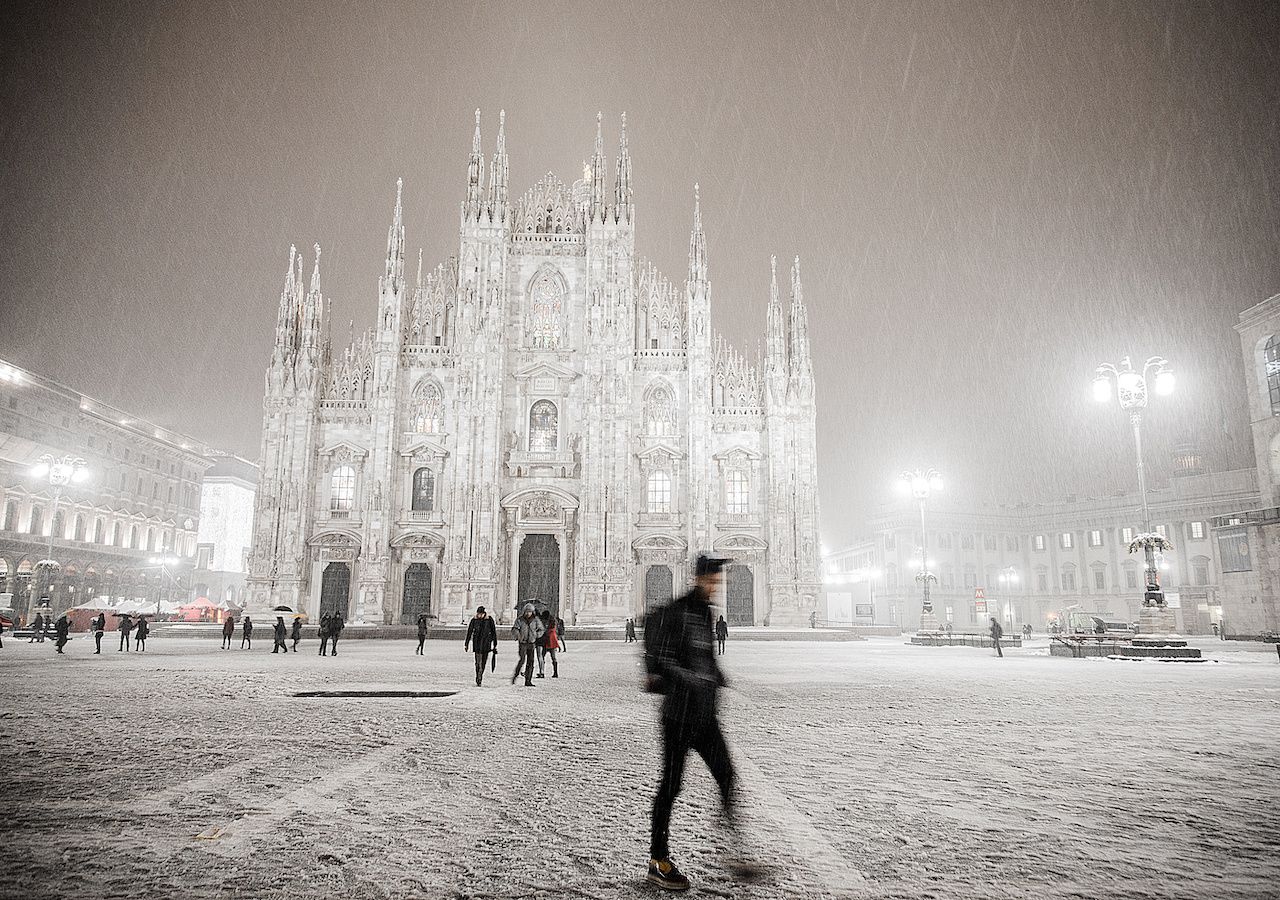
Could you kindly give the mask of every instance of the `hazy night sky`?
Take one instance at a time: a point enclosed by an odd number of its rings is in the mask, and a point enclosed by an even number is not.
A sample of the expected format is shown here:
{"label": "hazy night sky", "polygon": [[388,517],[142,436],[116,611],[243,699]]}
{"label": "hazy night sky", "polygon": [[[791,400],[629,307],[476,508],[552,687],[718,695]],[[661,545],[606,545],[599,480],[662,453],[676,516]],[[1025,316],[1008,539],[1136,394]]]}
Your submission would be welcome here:
{"label": "hazy night sky", "polygon": [[404,176],[407,238],[431,266],[455,252],[474,108],[483,108],[486,156],[492,154],[498,108],[506,108],[513,196],[550,169],[571,183],[592,151],[596,110],[605,112],[607,154],[615,157],[618,114],[625,109],[634,168],[638,252],[683,283],[694,181],[700,181],[711,258],[714,326],[752,353],[763,334],[770,254],[802,256],[816,362],[824,541],[849,540],[903,466],[937,466],[961,500],[1039,498],[1132,489],[1131,448],[1124,415],[1089,401],[1089,380],[1098,362],[1162,353],[1177,367],[1179,393],[1152,404],[1148,437],[1153,478],[1162,483],[1175,442],[1197,442],[1213,469],[1252,465],[1235,322],[1238,312],[1280,290],[1280,6],[1272,3],[633,3],[353,4],[310,3],[7,4],[1,14],[0,355],[134,412],[257,459],[263,382],[290,243],[323,245],[323,290],[333,300],[335,342],[372,324],[397,176]]}

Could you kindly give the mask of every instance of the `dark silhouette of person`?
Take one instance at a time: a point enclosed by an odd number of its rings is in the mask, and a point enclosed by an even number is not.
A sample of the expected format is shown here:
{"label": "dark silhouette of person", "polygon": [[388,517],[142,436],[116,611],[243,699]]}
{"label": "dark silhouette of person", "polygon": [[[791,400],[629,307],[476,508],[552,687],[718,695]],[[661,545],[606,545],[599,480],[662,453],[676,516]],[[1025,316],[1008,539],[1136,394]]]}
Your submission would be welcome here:
{"label": "dark silhouette of person", "polygon": [[319,655],[324,656],[328,655],[327,649],[332,635],[332,618],[331,614],[325,614],[321,616],[319,623],[319,636],[320,640]]}
{"label": "dark silhouette of person", "polygon": [[735,773],[717,715],[717,691],[727,683],[713,655],[711,599],[723,582],[723,569],[728,560],[701,554],[696,561],[694,585],[689,592],[648,613],[645,625],[646,689],[664,695],[661,707],[662,763],[661,777],[652,808],[651,843],[647,879],[665,889],[684,890],[690,883],[669,858],[669,826],[672,807],[681,789],[686,757],[691,749],[703,758],[718,786],[726,821],[735,831]]}
{"label": "dark silhouette of person", "polygon": [[298,652],[298,645],[302,636],[302,622],[300,617],[295,617],[292,623],[290,637],[292,644],[292,649],[294,653]]}
{"label": "dark silhouette of person", "polygon": [[624,635],[624,642],[637,642],[635,620],[632,618],[628,618],[625,624]]}
{"label": "dark silhouette of person", "polygon": [[44,627],[44,616],[38,612],[32,624],[32,632],[28,643],[36,642],[42,638]]}
{"label": "dark silhouette of person", "polygon": [[513,685],[523,670],[525,678],[525,686],[533,686],[533,676],[536,649],[544,630],[543,624],[536,614],[536,605],[532,602],[526,602],[522,609],[522,614],[511,627],[512,638],[517,644],[517,665],[510,681]]}
{"label": "dark silhouette of person", "polygon": [[145,643],[150,630],[149,625],[145,617],[139,617],[135,632],[134,648],[135,652],[145,652]]}
{"label": "dark silhouette of person", "polygon": [[999,658],[1003,657],[1001,642],[1003,634],[1003,630],[1000,624],[996,618],[991,617],[989,632]]}
{"label": "dark silhouette of person", "polygon": [[718,646],[718,654],[724,655],[726,642],[729,630],[727,623],[722,614],[718,619],[715,625],[715,634]]}
{"label": "dark silhouette of person", "polygon": [[99,612],[98,616],[94,618],[91,624],[91,629],[93,633],[95,642],[95,655],[101,654],[101,643],[105,632],[106,624],[106,617],[104,612]]}
{"label": "dark silhouette of person", "polygon": [[224,619],[222,626],[222,640],[221,649],[230,650],[234,634],[235,624],[234,617],[229,614]]}
{"label": "dark silhouette of person", "polygon": [[336,657],[338,643],[341,633],[345,625],[343,617],[340,613],[334,613],[331,619],[331,655]]}
{"label": "dark silhouette of person", "polygon": [[416,655],[424,655],[424,647],[428,632],[428,619],[426,613],[422,613],[416,619],[418,643],[416,651]]}
{"label": "dark silhouette of person", "polygon": [[56,644],[56,652],[60,654],[64,653],[63,649],[68,642],[71,623],[65,611],[58,619],[55,624]]}
{"label": "dark silhouette of person", "polygon": [[470,649],[475,658],[475,686],[481,686],[488,657],[491,652],[495,655],[495,668],[497,636],[496,626],[492,618],[488,616],[484,606],[478,606],[474,617],[469,623],[464,642],[464,651]]}
{"label": "dark silhouette of person", "polygon": [[287,654],[288,648],[286,644],[287,632],[287,627],[282,616],[277,616],[277,619],[273,626],[273,654],[282,651]]}
{"label": "dark silhouette of person", "polygon": [[118,648],[118,652],[130,650],[130,636],[134,626],[131,616],[126,614],[121,616],[118,628],[120,635],[120,645]]}
{"label": "dark silhouette of person", "polygon": [[251,650],[251,642],[253,630],[253,625],[250,616],[246,615],[242,619],[242,634],[241,649],[247,648]]}
{"label": "dark silhouette of person", "polygon": [[566,631],[564,619],[557,615],[555,618],[556,633],[560,651],[567,653]]}

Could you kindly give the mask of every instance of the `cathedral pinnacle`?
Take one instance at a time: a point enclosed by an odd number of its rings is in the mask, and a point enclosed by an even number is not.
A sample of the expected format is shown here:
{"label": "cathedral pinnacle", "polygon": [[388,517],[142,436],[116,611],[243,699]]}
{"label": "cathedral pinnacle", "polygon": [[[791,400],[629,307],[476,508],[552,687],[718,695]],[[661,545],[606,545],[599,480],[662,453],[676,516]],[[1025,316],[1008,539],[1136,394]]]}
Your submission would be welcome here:
{"label": "cathedral pinnacle", "polygon": [[398,280],[403,278],[404,248],[404,236],[402,194],[403,181],[398,177],[397,182],[397,194],[393,217],[393,222],[389,229],[387,247],[386,276],[390,279]]}
{"label": "cathedral pinnacle", "polygon": [[506,211],[509,164],[505,146],[505,110],[500,110],[496,149],[490,166],[490,221],[499,222],[505,220]]}
{"label": "cathedral pinnacle", "polygon": [[422,287],[423,250],[421,247],[419,250],[417,271],[416,280],[416,288],[421,289]]}
{"label": "cathedral pinnacle", "polygon": [[605,180],[606,176],[602,129],[602,112],[597,111],[597,130],[594,150],[589,167],[590,175],[590,209],[589,214],[593,222],[603,222],[605,217]]}
{"label": "cathedral pinnacle", "polygon": [[473,143],[468,166],[468,182],[466,202],[464,210],[464,217],[471,220],[478,219],[483,201],[484,160],[483,162],[480,119],[481,112],[478,107],[475,111],[475,128],[473,136]]}
{"label": "cathedral pinnacle", "polygon": [[310,292],[315,293],[319,291],[321,246],[318,242],[314,244],[315,261],[311,278],[310,287]]}
{"label": "cathedral pinnacle", "polygon": [[699,185],[695,182],[694,189],[694,218],[690,241],[689,260],[689,281],[696,283],[708,281],[708,261],[705,235],[703,229],[700,208],[700,196]]}
{"label": "cathedral pinnacle", "polygon": [[619,154],[617,162],[617,178],[615,186],[614,209],[614,217],[617,222],[630,222],[632,218],[631,206],[632,202],[631,169],[631,161],[628,150],[626,130],[626,115],[625,110],[621,115],[621,128],[619,142]]}

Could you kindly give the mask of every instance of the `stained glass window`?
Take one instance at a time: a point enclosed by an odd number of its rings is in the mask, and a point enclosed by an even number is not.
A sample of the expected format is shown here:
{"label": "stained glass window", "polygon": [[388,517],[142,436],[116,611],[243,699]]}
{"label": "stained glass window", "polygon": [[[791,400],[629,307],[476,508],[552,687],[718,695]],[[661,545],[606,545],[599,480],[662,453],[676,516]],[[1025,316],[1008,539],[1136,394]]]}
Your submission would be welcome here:
{"label": "stained glass window", "polygon": [[443,429],[443,399],[439,388],[435,383],[428,381],[420,385],[415,390],[412,425],[413,431],[420,433],[440,433]]}
{"label": "stained glass window", "polygon": [[532,405],[529,416],[529,451],[553,451],[558,449],[558,411],[554,403],[548,400],[539,400]]}
{"label": "stained glass window", "polygon": [[413,477],[411,508],[416,511],[429,511],[434,509],[434,474],[428,467],[423,467],[416,470]]}
{"label": "stained glass window", "polygon": [[330,492],[330,510],[349,510],[353,507],[355,480],[355,472],[353,466],[343,465],[334,469],[331,475]]}
{"label": "stained glass window", "polygon": [[651,513],[669,513],[671,506],[672,481],[670,476],[667,472],[659,470],[651,473],[648,480],[647,503],[647,510]]}
{"label": "stained glass window", "polygon": [[551,272],[543,272],[534,281],[530,289],[531,313],[531,342],[534,347],[555,349],[560,347],[563,306],[563,291],[559,279]]}
{"label": "stained glass window", "polygon": [[656,387],[650,392],[646,401],[644,413],[645,417],[645,432],[652,436],[661,436],[673,434],[675,430],[675,416],[674,401],[670,389],[661,385]]}

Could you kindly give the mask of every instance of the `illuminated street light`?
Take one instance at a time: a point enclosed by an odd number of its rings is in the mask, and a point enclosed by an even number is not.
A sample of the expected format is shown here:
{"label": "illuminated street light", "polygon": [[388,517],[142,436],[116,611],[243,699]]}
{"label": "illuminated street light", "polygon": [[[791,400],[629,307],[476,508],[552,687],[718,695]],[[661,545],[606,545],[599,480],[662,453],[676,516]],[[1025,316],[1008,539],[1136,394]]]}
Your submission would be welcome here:
{"label": "illuminated street light", "polygon": [[922,608],[920,632],[938,632],[938,626],[932,605],[930,594],[930,582],[938,580],[929,570],[930,561],[927,557],[925,522],[925,510],[926,502],[932,492],[941,491],[943,487],[942,475],[934,469],[903,471],[897,480],[900,493],[911,495],[919,503],[921,527],[920,553],[921,567],[915,579],[922,585]]}
{"label": "illuminated street light", "polygon": [[46,558],[38,563],[37,570],[45,576],[38,581],[42,583],[38,588],[36,581],[32,583],[33,596],[40,596],[47,587],[51,594],[53,581],[61,567],[53,557],[53,542],[56,534],[58,505],[64,488],[69,484],[84,482],[89,476],[86,460],[70,455],[57,456],[46,452],[28,472],[31,477],[47,481],[53,491],[53,498],[49,528]]}
{"label": "illuminated street light", "polygon": [[[1156,394],[1167,396],[1174,392],[1175,378],[1169,362],[1162,357],[1152,356],[1144,363],[1140,372],[1134,369],[1129,357],[1124,357],[1118,365],[1104,364],[1097,368],[1093,382],[1094,398],[1102,403],[1112,400],[1111,382],[1115,381],[1121,408],[1128,412],[1133,430],[1139,491],[1143,516],[1144,532],[1139,542],[1144,549],[1146,577],[1146,594],[1153,594],[1157,606],[1164,606],[1163,596],[1159,586],[1159,575],[1155,554],[1157,541],[1152,538],[1153,532],[1147,494],[1141,439],[1142,416],[1148,402],[1148,380],[1152,381]],[[1144,605],[1149,605],[1151,599],[1144,595]]]}

